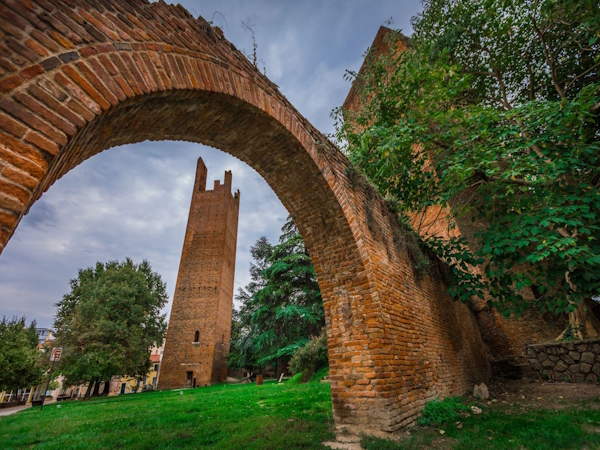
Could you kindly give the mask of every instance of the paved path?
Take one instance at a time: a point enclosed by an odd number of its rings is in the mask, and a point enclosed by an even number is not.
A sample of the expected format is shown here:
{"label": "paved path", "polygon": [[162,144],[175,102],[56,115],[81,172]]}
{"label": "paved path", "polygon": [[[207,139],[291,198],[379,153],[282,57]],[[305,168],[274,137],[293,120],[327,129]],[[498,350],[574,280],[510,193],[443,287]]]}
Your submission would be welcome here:
{"label": "paved path", "polygon": [[7,416],[18,412],[31,407],[31,405],[24,405],[22,406],[18,406],[10,408],[2,409],[0,409],[0,417],[3,416]]}

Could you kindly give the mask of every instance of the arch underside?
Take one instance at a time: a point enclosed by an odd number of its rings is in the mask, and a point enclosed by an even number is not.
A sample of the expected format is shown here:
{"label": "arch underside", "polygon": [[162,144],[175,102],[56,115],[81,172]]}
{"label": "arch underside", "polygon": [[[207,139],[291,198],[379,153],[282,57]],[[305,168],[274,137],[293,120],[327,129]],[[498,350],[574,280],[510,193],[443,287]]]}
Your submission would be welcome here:
{"label": "arch underside", "polygon": [[293,108],[273,84],[202,18],[195,19],[181,7],[142,1],[92,0],[38,1],[26,7],[12,1],[0,6],[0,17],[11,13],[17,27],[0,18],[4,46],[15,56],[10,64],[0,56],[0,93],[0,244],[3,248],[25,211],[61,176],[94,154],[115,146],[149,140],[183,140],[216,147],[249,164],[265,179],[294,219],[307,244],[319,281],[326,313],[332,398],[336,423],[372,429],[394,430],[413,423],[426,401],[451,394],[459,394],[490,375],[485,352],[473,315],[464,305],[451,302],[443,284],[431,276],[417,279],[399,237],[396,223],[384,200],[365,183],[349,180],[350,168],[347,158]]}

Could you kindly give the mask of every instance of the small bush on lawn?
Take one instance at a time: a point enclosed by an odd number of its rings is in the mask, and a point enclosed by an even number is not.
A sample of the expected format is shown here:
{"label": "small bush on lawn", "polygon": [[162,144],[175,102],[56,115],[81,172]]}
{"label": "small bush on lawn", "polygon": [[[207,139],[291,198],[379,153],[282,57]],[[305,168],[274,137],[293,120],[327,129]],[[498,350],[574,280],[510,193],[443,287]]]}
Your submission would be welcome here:
{"label": "small bush on lawn", "polygon": [[457,418],[457,413],[461,411],[470,411],[470,407],[461,403],[462,399],[459,397],[449,397],[443,400],[438,399],[428,402],[422,412],[422,416],[418,419],[418,424],[423,426],[438,425],[448,422],[454,422]]}
{"label": "small bush on lawn", "polygon": [[298,384],[300,384],[302,380],[302,373],[300,372],[291,377],[287,382],[287,384],[293,385]]}
{"label": "small bush on lawn", "polygon": [[289,366],[293,374],[297,374],[302,372],[302,380],[306,382],[320,369],[328,366],[328,359],[326,335],[324,331],[319,337],[313,338],[303,347],[296,350],[290,361]]}

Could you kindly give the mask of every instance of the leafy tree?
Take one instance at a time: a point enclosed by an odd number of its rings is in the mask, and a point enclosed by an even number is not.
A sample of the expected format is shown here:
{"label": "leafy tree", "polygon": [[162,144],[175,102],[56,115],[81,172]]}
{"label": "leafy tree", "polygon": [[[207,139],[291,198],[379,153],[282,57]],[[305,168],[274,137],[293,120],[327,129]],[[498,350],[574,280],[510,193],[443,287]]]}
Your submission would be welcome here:
{"label": "leafy tree", "polygon": [[[338,109],[337,137],[353,160],[375,183],[382,194],[397,198],[405,221],[410,221],[425,243],[448,263],[455,278],[450,294],[464,301],[474,295],[484,298],[507,316],[521,313],[532,304],[526,292],[533,292],[534,303],[542,312],[569,313],[570,325],[564,334],[580,338],[598,336],[598,327],[588,309],[590,299],[600,294],[600,128],[600,6],[596,0],[424,0],[424,11],[413,19],[414,34],[410,50],[372,59],[369,71],[357,80],[365,107],[356,114]],[[420,217],[433,207],[442,207],[448,214],[451,228],[458,222],[475,230],[466,242],[463,238],[441,239],[418,227]]]}
{"label": "leafy tree", "polygon": [[114,261],[106,263],[97,262],[96,266],[79,270],[78,277],[70,281],[71,291],[58,302],[54,325],[57,344],[63,347],[63,356],[60,363],[60,369],[70,385],[90,381],[90,388],[95,381],[97,388],[101,381],[107,382],[115,375],[143,378],[150,369],[150,347],[163,341],[166,330],[165,316],[159,313],[167,301],[166,286],[158,273],[153,272],[148,262],[144,260],[140,265],[128,259],[122,262]]}
{"label": "leafy tree", "polygon": [[0,323],[0,390],[15,390],[36,385],[41,382],[44,370],[41,360],[37,334],[35,328],[35,321],[32,321],[29,327],[26,326],[25,318],[14,318],[9,320],[5,316]]}
{"label": "leafy tree", "polygon": [[271,246],[265,238],[261,238],[251,250],[256,263],[251,266],[252,282],[235,297],[242,303],[240,311],[235,313],[232,336],[239,332],[237,339],[232,339],[233,343],[229,363],[237,367],[260,367],[279,358],[289,359],[292,354],[307,343],[311,336],[319,335],[324,325],[324,314],[320,292],[310,257],[303,241],[290,217],[283,227],[279,245]]}

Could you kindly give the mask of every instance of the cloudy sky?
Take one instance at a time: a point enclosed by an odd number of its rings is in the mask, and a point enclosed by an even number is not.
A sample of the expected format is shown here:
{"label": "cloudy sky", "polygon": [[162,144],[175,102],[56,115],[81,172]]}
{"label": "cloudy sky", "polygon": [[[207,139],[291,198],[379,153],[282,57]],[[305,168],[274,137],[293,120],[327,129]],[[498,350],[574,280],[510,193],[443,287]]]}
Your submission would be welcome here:
{"label": "cloudy sky", "polygon": [[[0,316],[25,315],[28,320],[36,319],[39,326],[50,327],[53,321],[54,305],[68,290],[69,279],[76,277],[78,268],[91,266],[97,261],[131,258],[136,262],[146,258],[166,282],[171,302],[175,285],[194,179],[195,161],[201,155],[208,168],[208,187],[216,179],[223,179],[224,170],[232,170],[234,189],[241,190],[241,197],[235,284],[235,291],[249,282],[250,246],[263,234],[274,243],[288,214],[268,185],[252,168],[222,152],[196,144],[166,141],[147,142],[110,149],[81,164],[57,182],[24,218],[0,258]],[[200,15],[223,29],[226,37],[239,49],[251,53],[252,42],[249,32],[241,27],[242,20],[253,25],[258,46],[259,64],[296,108],[323,133],[330,133],[334,128],[329,115],[332,109],[342,104],[350,86],[343,78],[346,69],[357,70],[379,27],[392,17],[392,27],[411,35],[410,18],[421,10],[420,0],[179,0],[195,16]]]}

